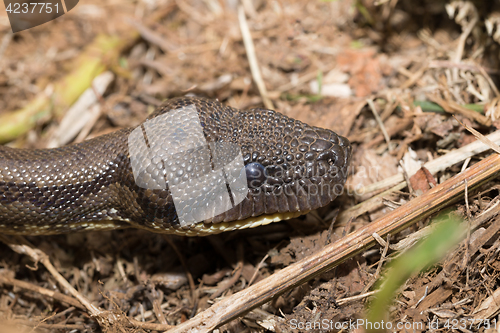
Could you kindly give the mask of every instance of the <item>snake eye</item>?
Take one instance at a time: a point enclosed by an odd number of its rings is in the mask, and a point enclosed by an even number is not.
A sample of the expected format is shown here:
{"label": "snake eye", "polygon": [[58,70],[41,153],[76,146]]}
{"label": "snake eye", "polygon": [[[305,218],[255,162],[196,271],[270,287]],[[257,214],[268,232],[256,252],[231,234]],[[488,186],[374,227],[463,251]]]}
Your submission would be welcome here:
{"label": "snake eye", "polygon": [[255,189],[261,186],[266,180],[267,176],[266,171],[263,165],[259,163],[255,162],[253,162],[246,165],[245,164],[245,169],[247,181],[249,188],[254,189]]}

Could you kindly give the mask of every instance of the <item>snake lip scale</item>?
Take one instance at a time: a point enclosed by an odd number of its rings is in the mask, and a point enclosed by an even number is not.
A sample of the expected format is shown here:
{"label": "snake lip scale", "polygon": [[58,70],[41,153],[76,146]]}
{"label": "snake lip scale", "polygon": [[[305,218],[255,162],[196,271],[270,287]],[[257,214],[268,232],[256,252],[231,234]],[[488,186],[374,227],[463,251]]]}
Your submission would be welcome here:
{"label": "snake lip scale", "polygon": [[157,232],[192,236],[213,234],[225,231],[252,227],[299,216],[329,203],[342,193],[352,150],[349,140],[329,130],[311,126],[271,110],[262,109],[238,110],[215,101],[196,97],[183,97],[169,100],[163,104],[139,126],[118,131],[76,144],[54,149],[14,149],[0,145],[0,232],[6,234],[39,235],[56,234],[87,230],[106,230],[133,227]]}

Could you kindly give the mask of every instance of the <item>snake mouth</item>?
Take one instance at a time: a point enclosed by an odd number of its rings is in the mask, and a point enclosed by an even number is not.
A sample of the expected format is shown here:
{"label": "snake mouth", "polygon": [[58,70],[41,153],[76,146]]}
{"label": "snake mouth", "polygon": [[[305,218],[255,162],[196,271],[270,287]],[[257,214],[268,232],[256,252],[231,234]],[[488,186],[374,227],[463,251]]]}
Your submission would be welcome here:
{"label": "snake mouth", "polygon": [[188,229],[171,229],[155,230],[158,232],[171,234],[175,234],[183,236],[204,236],[216,234],[224,232],[252,228],[259,226],[267,225],[271,223],[292,219],[308,213],[310,211],[305,211],[303,212],[294,212],[278,213],[253,217],[241,220],[216,223],[200,223],[192,226]]}

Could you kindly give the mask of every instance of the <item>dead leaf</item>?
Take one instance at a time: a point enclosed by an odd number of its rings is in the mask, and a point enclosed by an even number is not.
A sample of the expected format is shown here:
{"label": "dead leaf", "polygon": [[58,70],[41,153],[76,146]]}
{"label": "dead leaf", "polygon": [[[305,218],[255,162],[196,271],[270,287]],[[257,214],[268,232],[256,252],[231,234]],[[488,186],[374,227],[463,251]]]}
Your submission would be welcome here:
{"label": "dead leaf", "polygon": [[431,188],[430,184],[434,185],[433,186],[437,185],[437,182],[429,171],[429,170],[424,167],[421,167],[414,175],[410,177],[410,182],[412,187],[415,191],[416,192],[422,194],[426,192]]}

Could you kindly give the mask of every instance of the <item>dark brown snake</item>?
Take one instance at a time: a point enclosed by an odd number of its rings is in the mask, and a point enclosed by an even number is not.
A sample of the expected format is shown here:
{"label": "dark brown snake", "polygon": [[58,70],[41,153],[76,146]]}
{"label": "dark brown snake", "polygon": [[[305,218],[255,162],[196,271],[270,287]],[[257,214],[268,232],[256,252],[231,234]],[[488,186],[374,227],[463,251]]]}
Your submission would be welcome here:
{"label": "dark brown snake", "polygon": [[251,227],[298,216],[328,204],[342,192],[351,156],[351,145],[347,139],[329,130],[310,126],[274,111],[262,109],[240,110],[226,106],[216,101],[185,97],[171,100],[163,104],[142,124],[135,128],[125,129],[77,144],[54,149],[16,149],[0,146],[0,233],[32,235],[65,233],[83,230],[104,230],[132,227],[158,232],[193,236]]}

